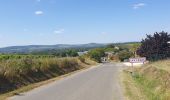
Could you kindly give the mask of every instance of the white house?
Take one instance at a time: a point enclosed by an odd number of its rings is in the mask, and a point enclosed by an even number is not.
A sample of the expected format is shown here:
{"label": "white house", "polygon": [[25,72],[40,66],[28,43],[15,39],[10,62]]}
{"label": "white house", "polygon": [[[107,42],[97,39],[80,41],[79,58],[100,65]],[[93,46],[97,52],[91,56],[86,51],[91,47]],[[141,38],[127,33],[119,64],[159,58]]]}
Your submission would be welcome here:
{"label": "white house", "polygon": [[84,51],[82,52],[77,52],[79,56],[83,56],[82,55],[88,54],[88,51]]}

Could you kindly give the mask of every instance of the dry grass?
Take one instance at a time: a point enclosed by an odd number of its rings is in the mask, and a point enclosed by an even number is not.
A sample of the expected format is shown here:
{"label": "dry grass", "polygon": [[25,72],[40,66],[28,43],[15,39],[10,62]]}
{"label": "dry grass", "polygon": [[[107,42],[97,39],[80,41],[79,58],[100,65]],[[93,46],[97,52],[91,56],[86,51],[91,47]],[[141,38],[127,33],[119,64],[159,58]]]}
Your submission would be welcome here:
{"label": "dry grass", "polygon": [[80,70],[73,71],[68,73],[64,75],[62,75],[58,77],[52,78],[44,81],[28,84],[30,85],[19,87],[21,88],[16,89],[13,91],[5,93],[0,95],[0,100],[4,100],[8,97],[15,95],[17,95],[23,92],[29,91],[30,90],[41,86],[47,84],[51,82],[56,81],[60,79],[75,73],[82,70],[87,68],[95,64],[98,64],[96,63],[95,62],[88,59],[85,61],[87,63],[82,63],[81,61],[77,60],[77,62],[81,68]]}
{"label": "dry grass", "polygon": [[[135,97],[135,100],[170,100],[170,75],[168,65],[169,67],[170,60],[163,60],[165,61],[160,61],[151,63],[144,66],[140,68],[135,68],[135,75],[132,77],[128,71],[127,69],[123,74],[124,74],[123,78],[123,82],[125,86],[125,92],[128,98],[131,98],[128,100],[134,100]],[[141,96],[146,98],[140,98]],[[135,88],[136,86],[136,90]],[[142,96],[143,95],[145,96]]]}
{"label": "dry grass", "polygon": [[126,97],[126,100],[147,100],[145,96],[140,89],[136,84],[135,82],[128,71],[123,71],[121,74],[121,81],[123,84],[122,85],[124,89],[124,93]]}
{"label": "dry grass", "polygon": [[5,100],[9,97],[16,95],[20,95],[18,94],[23,93],[31,90],[39,87],[50,83],[61,79],[73,74],[85,69],[89,67],[91,66],[88,66],[88,67],[84,67],[83,69],[71,72],[67,74],[59,76],[60,77],[57,77],[50,79],[40,82],[31,84],[27,86],[24,86],[20,88],[10,92],[0,95],[0,100]]}
{"label": "dry grass", "polygon": [[[30,88],[38,86],[36,84],[37,83],[46,80],[72,72],[89,66],[95,63],[88,60],[87,60],[83,63],[76,58],[43,58],[39,59],[16,59],[8,60],[0,62],[0,96],[2,99],[5,93],[5,98],[8,93],[14,90],[22,91],[28,90],[26,89],[30,90]],[[31,84],[35,84],[36,85],[29,85]],[[12,94],[11,92],[10,95]],[[2,100],[1,98],[0,100]],[[21,88],[22,87],[24,88]]]}
{"label": "dry grass", "polygon": [[158,61],[151,64],[149,64],[159,69],[161,69],[169,72],[170,74],[170,60],[161,60],[163,61]]}

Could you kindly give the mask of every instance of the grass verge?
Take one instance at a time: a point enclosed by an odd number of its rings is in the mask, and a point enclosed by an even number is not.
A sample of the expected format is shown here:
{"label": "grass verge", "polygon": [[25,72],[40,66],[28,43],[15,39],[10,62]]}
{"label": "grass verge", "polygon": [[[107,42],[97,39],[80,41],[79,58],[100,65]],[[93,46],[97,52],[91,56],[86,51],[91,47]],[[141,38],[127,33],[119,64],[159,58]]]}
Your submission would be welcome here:
{"label": "grass verge", "polygon": [[20,95],[20,93],[26,92],[33,89],[44,85],[50,83],[54,81],[56,81],[60,79],[75,73],[88,68],[92,66],[92,65],[96,65],[98,63],[95,63],[95,62],[88,59],[87,58],[85,63],[83,63],[80,61],[78,61],[79,65],[80,67],[81,65],[81,68],[76,70],[74,70],[70,72],[66,73],[63,75],[58,75],[57,77],[57,75],[54,77],[52,77],[49,79],[44,80],[39,82],[31,83],[27,85],[19,87],[20,88],[15,89],[12,91],[7,92],[2,94],[0,94],[0,100],[5,100],[9,97],[16,95]]}
{"label": "grass verge", "polygon": [[126,69],[122,74],[123,79],[122,80],[124,87],[125,93],[128,99],[129,100],[170,100],[170,75],[169,70],[167,70],[168,63],[166,62],[170,62],[169,60],[164,60],[166,61],[160,61],[152,63],[146,65],[141,68],[135,68],[135,71],[134,76],[131,75],[129,70]]}
{"label": "grass verge", "polygon": [[124,89],[124,93],[126,98],[126,100],[147,100],[145,96],[142,92],[141,90],[133,79],[128,71],[123,71],[121,74],[121,81],[123,84],[122,85]]}

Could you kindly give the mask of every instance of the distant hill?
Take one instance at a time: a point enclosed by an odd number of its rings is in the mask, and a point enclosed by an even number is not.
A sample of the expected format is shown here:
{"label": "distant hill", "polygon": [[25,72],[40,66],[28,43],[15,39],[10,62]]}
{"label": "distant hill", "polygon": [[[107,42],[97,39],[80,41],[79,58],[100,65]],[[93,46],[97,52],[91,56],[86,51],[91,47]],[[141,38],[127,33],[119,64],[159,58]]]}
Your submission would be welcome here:
{"label": "distant hill", "polygon": [[104,47],[108,44],[91,43],[87,44],[79,44],[73,45],[65,44],[49,45],[36,45],[20,46],[9,46],[11,47],[0,48],[0,53],[27,53],[36,52],[40,52],[50,50],[64,49],[75,48],[95,48],[100,47]]}

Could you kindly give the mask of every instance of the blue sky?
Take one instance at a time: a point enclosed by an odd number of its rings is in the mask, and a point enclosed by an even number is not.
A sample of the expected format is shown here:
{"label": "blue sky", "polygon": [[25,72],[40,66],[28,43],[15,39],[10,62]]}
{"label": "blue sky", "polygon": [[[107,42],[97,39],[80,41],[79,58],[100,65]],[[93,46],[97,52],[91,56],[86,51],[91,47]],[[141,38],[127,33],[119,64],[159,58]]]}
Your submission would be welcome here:
{"label": "blue sky", "polygon": [[1,0],[0,3],[0,47],[12,46],[16,45],[49,44],[47,45],[56,44],[79,44],[95,42],[98,43],[125,42],[130,41],[139,41],[144,38],[146,34],[151,34],[157,31],[170,31],[170,0]]}

